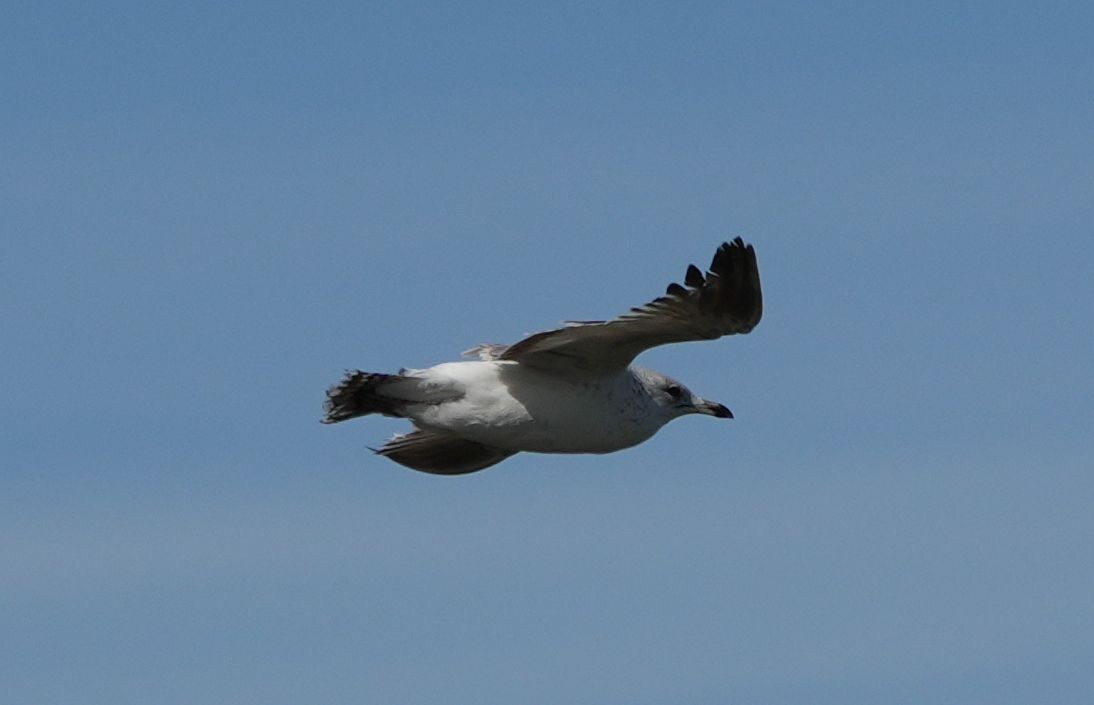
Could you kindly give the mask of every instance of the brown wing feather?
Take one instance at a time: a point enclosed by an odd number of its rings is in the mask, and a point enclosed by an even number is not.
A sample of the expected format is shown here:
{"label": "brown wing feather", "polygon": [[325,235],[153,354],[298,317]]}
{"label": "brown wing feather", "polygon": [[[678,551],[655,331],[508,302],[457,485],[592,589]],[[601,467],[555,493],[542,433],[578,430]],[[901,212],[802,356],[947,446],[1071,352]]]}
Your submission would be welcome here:
{"label": "brown wing feather", "polygon": [[610,321],[590,321],[571,324],[563,328],[532,335],[508,347],[499,357],[541,368],[569,372],[582,371],[598,373],[627,366],[642,350],[669,343],[714,339],[725,335],[749,333],[762,317],[762,293],[754,248],[739,237],[719,247],[705,276],[696,266],[689,265],[682,284],[669,284],[665,294]]}
{"label": "brown wing feather", "polygon": [[459,475],[478,471],[491,466],[513,455],[515,451],[497,448],[453,436],[446,436],[421,430],[415,430],[409,433],[392,438],[375,452],[407,467],[426,473],[448,475]]}

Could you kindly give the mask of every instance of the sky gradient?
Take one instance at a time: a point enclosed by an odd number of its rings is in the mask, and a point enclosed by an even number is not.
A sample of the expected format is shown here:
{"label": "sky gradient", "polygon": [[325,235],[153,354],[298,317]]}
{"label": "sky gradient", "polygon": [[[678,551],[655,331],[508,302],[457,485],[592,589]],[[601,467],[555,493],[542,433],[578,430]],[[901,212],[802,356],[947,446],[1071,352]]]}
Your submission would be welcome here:
{"label": "sky gradient", "polygon": [[[0,402],[0,691],[17,703],[728,703],[1088,703],[1094,690],[1094,374],[1094,9],[1083,3],[666,4],[358,3],[113,3],[13,3],[0,10],[0,210],[4,215],[0,292],[5,377]],[[765,293],[765,318],[751,335],[650,351],[640,360],[733,409],[736,419],[683,418],[640,447],[606,456],[519,455],[486,472],[454,479],[417,474],[365,451],[407,424],[386,418],[321,427],[322,391],[349,367],[382,372],[446,361],[479,342],[508,342],[566,319],[606,318],[650,299],[737,234],[756,246]]]}

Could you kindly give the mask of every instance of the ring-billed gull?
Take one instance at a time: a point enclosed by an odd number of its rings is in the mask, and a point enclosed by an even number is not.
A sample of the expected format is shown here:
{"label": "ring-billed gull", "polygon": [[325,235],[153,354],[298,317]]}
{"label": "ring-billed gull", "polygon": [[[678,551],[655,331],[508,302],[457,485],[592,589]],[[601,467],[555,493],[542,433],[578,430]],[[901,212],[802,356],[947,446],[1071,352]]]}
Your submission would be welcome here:
{"label": "ring-billed gull", "polygon": [[665,294],[610,321],[575,321],[557,329],[533,334],[511,345],[482,344],[464,353],[479,360],[443,363],[426,369],[402,369],[395,375],[352,371],[328,390],[323,423],[334,423],[375,413],[412,420],[415,430],[391,439],[375,452],[413,469],[435,474],[458,475],[484,469],[522,451],[545,453],[608,453],[642,443],[673,418],[695,413],[730,419],[733,415],[724,405],[703,399],[676,380],[655,371],[630,365],[640,352],[659,345],[749,333],[762,317],[762,296],[754,249],[738,238],[719,247],[705,276],[695,265],[688,266],[683,285],[670,283]]}

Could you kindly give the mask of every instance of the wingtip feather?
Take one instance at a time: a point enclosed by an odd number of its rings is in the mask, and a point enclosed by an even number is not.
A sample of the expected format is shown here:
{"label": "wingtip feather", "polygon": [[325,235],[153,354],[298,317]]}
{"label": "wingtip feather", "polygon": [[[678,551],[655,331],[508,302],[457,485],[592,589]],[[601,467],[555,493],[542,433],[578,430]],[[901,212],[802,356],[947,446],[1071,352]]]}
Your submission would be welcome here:
{"label": "wingtip feather", "polygon": [[701,271],[693,264],[689,264],[685,277],[685,284],[690,287],[697,288],[703,286],[705,280]]}

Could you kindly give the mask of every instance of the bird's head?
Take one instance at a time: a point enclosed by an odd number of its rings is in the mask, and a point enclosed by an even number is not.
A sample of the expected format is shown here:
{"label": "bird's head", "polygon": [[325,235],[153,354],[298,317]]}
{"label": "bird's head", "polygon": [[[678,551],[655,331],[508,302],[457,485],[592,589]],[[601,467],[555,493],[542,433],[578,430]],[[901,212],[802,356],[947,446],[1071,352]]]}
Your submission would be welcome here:
{"label": "bird's head", "polygon": [[642,369],[637,372],[650,397],[669,420],[688,414],[703,414],[721,418],[733,418],[732,412],[722,404],[704,399],[691,392],[687,387],[676,380],[654,371]]}

